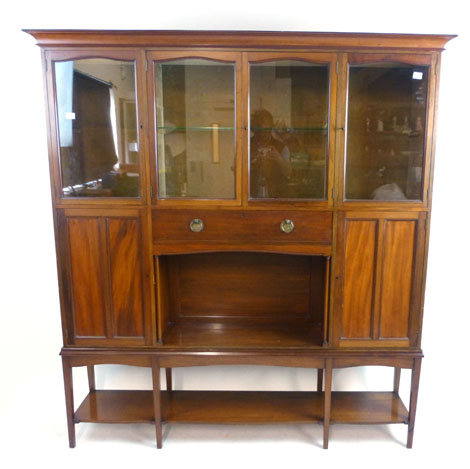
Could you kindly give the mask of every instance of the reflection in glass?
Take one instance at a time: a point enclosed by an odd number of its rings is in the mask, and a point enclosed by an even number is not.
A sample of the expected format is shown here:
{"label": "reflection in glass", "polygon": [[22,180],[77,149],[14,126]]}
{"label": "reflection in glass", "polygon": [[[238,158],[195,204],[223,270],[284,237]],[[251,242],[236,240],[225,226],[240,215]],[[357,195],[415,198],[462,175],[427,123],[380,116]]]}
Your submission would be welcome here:
{"label": "reflection in glass", "polygon": [[422,200],[422,170],[424,157],[428,68],[402,64],[383,64],[350,66],[349,73],[349,91],[346,160],[346,200]]}
{"label": "reflection in glass", "polygon": [[82,59],[73,61],[55,62],[55,78],[63,195],[67,197],[135,197],[139,195],[138,139],[136,108],[135,71],[134,63],[105,59]]}
{"label": "reflection in glass", "polygon": [[155,64],[155,75],[157,130],[157,153],[159,192],[159,198],[188,198],[231,199],[235,198],[235,70],[234,65],[205,59],[180,59]]}
{"label": "reflection in glass", "polygon": [[280,198],[325,199],[325,186],[328,151],[329,95],[329,66],[291,60],[282,60],[250,65],[250,198]]}

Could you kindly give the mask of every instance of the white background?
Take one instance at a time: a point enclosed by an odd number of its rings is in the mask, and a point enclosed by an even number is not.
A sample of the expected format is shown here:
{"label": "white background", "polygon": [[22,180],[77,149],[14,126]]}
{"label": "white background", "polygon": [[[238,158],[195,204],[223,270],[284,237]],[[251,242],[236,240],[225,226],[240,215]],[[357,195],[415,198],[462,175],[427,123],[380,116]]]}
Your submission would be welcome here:
{"label": "white background", "polygon": [[[455,467],[465,466],[468,412],[465,342],[468,336],[470,305],[468,294],[470,288],[468,210],[470,155],[468,146],[470,101],[468,96],[470,33],[464,1],[359,1],[244,1],[151,1],[45,0],[38,2],[19,1],[3,7],[0,20],[1,47],[0,100],[0,251],[0,465],[5,468],[44,465],[51,467],[125,467],[151,465],[158,468],[191,467],[312,467],[320,465],[358,467],[424,467],[431,463]],[[152,425],[105,425],[81,424],[77,426],[77,449],[68,450],[61,364],[58,354],[61,344],[60,322],[48,166],[40,52],[33,38],[21,32],[20,28],[183,29],[227,29],[429,33],[458,34],[443,53],[436,156],[436,171],[423,338],[424,355],[413,450],[406,450],[406,426],[332,426],[329,451],[321,449],[322,429],[321,425],[239,426],[166,425],[163,450],[156,451]],[[176,387],[184,389],[311,389],[316,381],[314,371],[248,367],[198,368],[176,371]],[[338,370],[334,376],[334,389],[392,389],[392,370],[385,368],[361,369]],[[98,387],[151,389],[150,371],[145,369],[110,366],[97,369]],[[75,371],[77,405],[87,388],[84,369]],[[408,372],[403,379],[402,396],[408,404]]]}

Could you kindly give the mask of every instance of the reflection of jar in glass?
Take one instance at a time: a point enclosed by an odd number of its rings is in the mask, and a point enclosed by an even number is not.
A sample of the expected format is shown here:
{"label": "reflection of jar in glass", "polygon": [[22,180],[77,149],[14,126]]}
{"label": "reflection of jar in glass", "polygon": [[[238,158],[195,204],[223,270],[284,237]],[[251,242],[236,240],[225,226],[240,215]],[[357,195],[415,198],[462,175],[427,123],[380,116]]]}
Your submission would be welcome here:
{"label": "reflection of jar in glass", "polygon": [[421,187],[422,173],[422,166],[410,166],[408,169],[406,188],[406,194],[408,199],[413,200],[419,200],[420,198]]}
{"label": "reflection of jar in glass", "polygon": [[383,120],[379,117],[377,120],[377,132],[382,132],[384,131],[384,127]]}
{"label": "reflection of jar in glass", "polygon": [[422,119],[419,115],[416,119],[415,127],[415,131],[420,132],[424,131],[423,130],[423,124]]}
{"label": "reflection of jar in glass", "polygon": [[260,179],[260,185],[259,190],[258,197],[262,198],[266,198],[269,197],[269,194],[267,186],[267,181],[265,177],[263,175]]}
{"label": "reflection of jar in glass", "polygon": [[424,90],[423,85],[420,85],[415,93],[415,98],[417,102],[422,103],[424,102],[425,98],[424,94]]}
{"label": "reflection of jar in glass", "polygon": [[403,126],[404,130],[409,130],[409,120],[407,115],[406,117],[405,115],[404,122]]}

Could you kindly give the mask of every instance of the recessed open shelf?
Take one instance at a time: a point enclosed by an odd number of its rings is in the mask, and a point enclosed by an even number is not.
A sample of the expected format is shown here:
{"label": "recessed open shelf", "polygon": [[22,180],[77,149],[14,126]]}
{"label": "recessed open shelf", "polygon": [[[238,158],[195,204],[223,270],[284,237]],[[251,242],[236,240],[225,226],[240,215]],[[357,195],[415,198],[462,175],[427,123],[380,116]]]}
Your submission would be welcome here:
{"label": "recessed open shelf", "polygon": [[233,324],[212,322],[206,323],[194,323],[176,323],[168,325],[164,338],[164,343],[169,346],[188,347],[205,347],[209,346],[218,348],[227,347],[256,347],[262,343],[264,348],[269,347],[303,347],[320,346],[322,342],[322,330],[314,324],[261,324],[251,323]]}
{"label": "recessed open shelf", "polygon": [[164,318],[162,339],[163,345],[183,347],[317,347],[323,345],[323,340],[327,262],[325,257],[315,256],[244,252],[240,253],[219,252],[215,253],[160,256],[158,260],[161,286],[159,304]]}

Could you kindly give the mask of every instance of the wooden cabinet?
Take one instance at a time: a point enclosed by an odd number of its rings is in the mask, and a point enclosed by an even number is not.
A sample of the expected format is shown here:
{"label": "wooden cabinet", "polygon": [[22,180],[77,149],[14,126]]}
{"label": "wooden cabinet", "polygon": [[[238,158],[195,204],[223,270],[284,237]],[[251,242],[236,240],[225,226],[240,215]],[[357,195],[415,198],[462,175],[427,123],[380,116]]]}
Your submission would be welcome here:
{"label": "wooden cabinet", "polygon": [[[331,423],[407,423],[409,448],[412,444],[421,358],[421,329],[430,208],[440,54],[450,36],[388,34],[135,31],[29,31],[41,45],[45,71],[51,169],[64,341],[62,350],[70,447],[75,446],[75,424],[82,422],[155,422],[157,446],[162,446],[162,424],[171,422],[252,423],[285,422],[323,422],[325,449]],[[172,390],[172,367],[235,364],[316,368],[318,389],[307,392],[221,392]],[[332,392],[332,369],[371,365],[395,367],[393,392]],[[153,391],[96,391],[93,366],[112,363],[152,368]],[[73,403],[72,367],[87,365],[90,393],[76,410]],[[400,369],[412,369],[411,397],[407,410],[399,395]],[[160,369],[166,368],[166,390],[161,390]]]}

